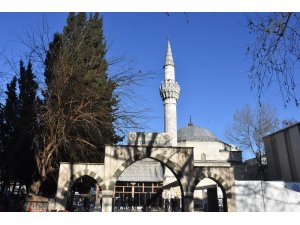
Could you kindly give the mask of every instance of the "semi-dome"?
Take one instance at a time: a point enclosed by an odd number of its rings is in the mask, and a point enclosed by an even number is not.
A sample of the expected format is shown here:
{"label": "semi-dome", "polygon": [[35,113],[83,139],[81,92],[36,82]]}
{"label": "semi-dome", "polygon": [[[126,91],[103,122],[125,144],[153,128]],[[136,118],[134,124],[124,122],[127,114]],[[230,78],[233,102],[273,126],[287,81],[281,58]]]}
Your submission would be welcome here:
{"label": "semi-dome", "polygon": [[208,130],[207,129],[196,126],[194,126],[190,121],[189,126],[178,129],[177,134],[177,140],[178,142],[183,141],[191,141],[208,142],[212,142],[219,141],[213,133]]}

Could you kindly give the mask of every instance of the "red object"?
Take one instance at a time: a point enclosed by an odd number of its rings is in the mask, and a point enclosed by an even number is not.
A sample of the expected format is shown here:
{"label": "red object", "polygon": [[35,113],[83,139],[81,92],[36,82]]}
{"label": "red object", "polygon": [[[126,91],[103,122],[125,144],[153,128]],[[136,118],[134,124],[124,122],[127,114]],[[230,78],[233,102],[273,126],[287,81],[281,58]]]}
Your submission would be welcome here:
{"label": "red object", "polygon": [[29,210],[27,211],[32,212],[33,211],[32,208],[32,203],[30,201]]}

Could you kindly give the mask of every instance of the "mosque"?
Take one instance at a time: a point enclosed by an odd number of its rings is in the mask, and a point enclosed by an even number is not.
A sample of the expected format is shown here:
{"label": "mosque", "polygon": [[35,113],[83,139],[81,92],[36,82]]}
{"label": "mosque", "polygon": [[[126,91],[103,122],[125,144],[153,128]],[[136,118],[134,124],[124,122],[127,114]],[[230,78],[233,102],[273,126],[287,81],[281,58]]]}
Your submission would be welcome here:
{"label": "mosque", "polygon": [[60,168],[55,206],[57,210],[62,210],[67,208],[76,191],[73,187],[78,181],[84,181],[83,177],[88,177],[94,181],[96,196],[94,207],[95,211],[118,211],[122,209],[121,204],[125,209],[132,206],[132,210],[136,209],[145,210],[154,209],[164,211],[236,211],[235,198],[235,187],[234,182],[240,175],[240,170],[242,166],[242,152],[234,146],[225,143],[217,138],[211,131],[193,124],[191,118],[187,126],[177,129],[177,103],[180,93],[180,87],[175,78],[175,67],[170,42],[168,39],[164,67],[164,79],[159,89],[164,108],[164,133],[130,132],[128,136],[128,145],[106,145],[105,150],[105,158],[104,163],[61,163]]}
{"label": "mosque", "polygon": [[[175,80],[175,67],[171,49],[170,42],[168,39],[164,70],[165,74],[164,81],[160,87],[160,93],[164,106],[164,132],[170,135],[171,139],[171,145],[174,146],[194,147],[194,162],[201,163],[206,162],[212,165],[216,162],[219,166],[222,163],[226,164],[230,159],[229,151],[240,154],[241,152],[232,146],[228,145],[217,139],[213,133],[206,129],[193,125],[191,118],[187,127],[184,127],[177,130],[177,122],[176,105],[180,92],[180,86]],[[134,182],[139,187],[148,183],[152,183],[153,187],[149,186],[144,189],[145,191],[138,194],[134,193],[138,199],[145,199],[148,190],[151,196],[156,194],[157,188],[162,189],[162,199],[171,199],[177,197],[181,199],[180,189],[175,177],[167,167],[165,168],[158,162],[152,159],[145,159],[135,163],[129,167],[123,172],[118,180],[116,189],[121,191],[115,191],[122,196],[127,194],[131,194],[131,189],[129,192],[125,192],[127,183]],[[219,200],[223,200],[222,192],[212,180],[207,179],[202,181],[194,194],[201,204],[197,204],[198,208],[204,209],[207,204],[207,191],[210,193],[214,191],[217,192],[217,197]],[[225,152],[220,151],[220,149],[225,150]],[[222,201],[219,206],[222,207]],[[123,189],[119,188],[123,185]]]}

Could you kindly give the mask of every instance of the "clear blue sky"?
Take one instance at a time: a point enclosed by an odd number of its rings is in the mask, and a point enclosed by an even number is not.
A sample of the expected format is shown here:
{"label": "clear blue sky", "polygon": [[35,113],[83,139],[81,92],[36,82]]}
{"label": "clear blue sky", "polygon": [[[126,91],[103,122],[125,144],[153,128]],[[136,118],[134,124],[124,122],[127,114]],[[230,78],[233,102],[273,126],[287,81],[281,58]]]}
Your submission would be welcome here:
{"label": "clear blue sky", "polygon": [[[149,119],[146,124],[148,132],[163,132],[163,105],[159,93],[159,86],[163,78],[163,66],[165,55],[167,38],[169,34],[175,65],[176,79],[181,88],[181,92],[177,107],[178,128],[187,126],[190,114],[195,125],[209,129],[220,139],[226,142],[224,135],[225,128],[231,123],[233,113],[246,104],[254,106],[257,102],[257,96],[255,91],[250,91],[250,83],[247,77],[248,64],[245,60],[245,53],[246,45],[252,40],[246,28],[245,13],[186,13],[170,13],[168,17],[167,13],[104,13],[104,30],[107,42],[112,44],[108,52],[108,57],[115,57],[125,54],[127,58],[134,59],[136,67],[145,71],[149,70],[154,72],[154,78],[148,81],[141,87],[136,89],[137,94],[145,100],[139,99],[138,103],[141,107],[151,109],[145,116]],[[22,37],[27,29],[42,25],[42,21],[45,17],[52,32],[61,31],[66,22],[67,13],[0,13],[0,25],[1,29],[0,42],[0,51],[4,49],[4,53],[0,59],[0,71],[9,71],[3,56],[21,58],[26,50],[18,40],[16,34]],[[299,113],[300,109],[291,104],[285,110],[278,90],[274,87],[263,96],[263,100],[275,106],[281,118],[292,118],[300,120]]]}

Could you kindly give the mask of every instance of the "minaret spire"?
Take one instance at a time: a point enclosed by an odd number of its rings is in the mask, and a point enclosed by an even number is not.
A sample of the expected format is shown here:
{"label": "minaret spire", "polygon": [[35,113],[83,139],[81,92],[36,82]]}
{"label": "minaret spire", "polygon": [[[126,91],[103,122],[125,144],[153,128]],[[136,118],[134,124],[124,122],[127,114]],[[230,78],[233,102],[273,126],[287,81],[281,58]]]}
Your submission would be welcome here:
{"label": "minaret spire", "polygon": [[172,54],[170,42],[169,37],[168,38],[167,46],[166,55],[164,67],[168,65],[174,66],[174,63]]}
{"label": "minaret spire", "polygon": [[177,111],[176,107],[178,98],[179,98],[180,88],[178,84],[175,80],[175,68],[169,39],[168,37],[166,55],[164,66],[164,80],[161,85],[160,88],[160,94],[164,104],[164,132],[169,134],[172,139],[171,143],[173,147],[177,145]]}

